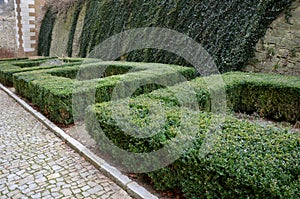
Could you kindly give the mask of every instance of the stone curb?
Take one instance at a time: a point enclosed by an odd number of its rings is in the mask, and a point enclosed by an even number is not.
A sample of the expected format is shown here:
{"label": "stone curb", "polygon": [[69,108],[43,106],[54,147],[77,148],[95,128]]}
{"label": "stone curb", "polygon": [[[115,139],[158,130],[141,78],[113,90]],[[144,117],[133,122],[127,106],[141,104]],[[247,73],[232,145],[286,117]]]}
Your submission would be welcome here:
{"label": "stone curb", "polygon": [[152,194],[143,187],[138,184],[123,174],[118,170],[114,167],[105,162],[104,160],[93,153],[79,142],[70,136],[40,113],[32,108],[31,106],[21,99],[15,94],[1,84],[0,83],[0,88],[11,97],[25,109],[29,112],[57,136],[65,142],[78,153],[82,156],[102,172],[112,180],[126,191],[127,191],[129,195],[135,198],[140,199],[158,199],[158,197]]}

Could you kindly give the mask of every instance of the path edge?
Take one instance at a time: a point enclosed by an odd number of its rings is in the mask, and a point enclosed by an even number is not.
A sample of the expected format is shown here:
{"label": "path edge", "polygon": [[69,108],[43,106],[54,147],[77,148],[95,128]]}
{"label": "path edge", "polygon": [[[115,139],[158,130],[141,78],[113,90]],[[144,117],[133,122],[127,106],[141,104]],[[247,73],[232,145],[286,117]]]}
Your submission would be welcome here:
{"label": "path edge", "polygon": [[107,163],[105,160],[96,155],[91,151],[79,142],[67,134],[61,129],[38,111],[34,109],[28,104],[14,93],[0,83],[0,89],[2,90],[12,98],[39,121],[44,125],[58,137],[84,158],[98,169],[105,175],[115,182],[118,185],[122,188],[131,196],[137,199],[158,199],[158,197],[154,195],[137,183],[133,181],[127,176],[123,174],[116,168]]}

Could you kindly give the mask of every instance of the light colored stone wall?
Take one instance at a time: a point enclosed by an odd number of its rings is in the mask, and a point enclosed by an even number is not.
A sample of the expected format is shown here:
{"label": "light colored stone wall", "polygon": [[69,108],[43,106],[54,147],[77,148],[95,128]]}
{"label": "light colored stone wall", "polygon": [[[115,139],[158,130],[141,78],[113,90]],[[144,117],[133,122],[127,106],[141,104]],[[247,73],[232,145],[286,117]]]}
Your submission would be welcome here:
{"label": "light colored stone wall", "polygon": [[290,10],[285,13],[281,14],[279,18],[272,23],[266,33],[265,37],[261,39],[258,43],[256,47],[255,59],[253,59],[245,69],[247,71],[255,72],[272,73],[276,73],[288,75],[300,76],[300,0],[296,0],[293,4]]}
{"label": "light colored stone wall", "polygon": [[29,56],[36,55],[37,53],[38,31],[40,26],[40,22],[36,19],[41,15],[42,11],[42,7],[45,3],[45,0],[15,0],[14,2],[16,21],[16,40],[18,51],[18,55],[21,56]]}
{"label": "light colored stone wall", "polygon": [[16,32],[16,27],[15,20],[14,7],[13,2],[8,2],[7,4],[1,5],[0,6],[0,48],[7,49],[13,52],[15,52],[16,48],[16,42],[15,38]]}
{"label": "light colored stone wall", "polygon": [[36,21],[35,25],[36,24],[36,52],[37,52],[38,41],[39,33],[42,21],[46,12],[45,6],[46,2],[46,0],[35,0],[35,8],[36,12],[35,13]]}
{"label": "light colored stone wall", "polygon": [[84,25],[84,21],[87,7],[87,4],[85,3],[78,17],[76,28],[74,36],[73,45],[72,49],[73,49],[72,53],[72,57],[77,57],[79,55],[80,49],[80,36]]}
{"label": "light colored stone wall", "polygon": [[[69,8],[67,13],[62,13],[58,14],[53,28],[51,45],[50,48],[50,56],[54,56],[63,57],[67,56],[67,51],[70,31],[71,29],[76,7],[76,4],[75,4]],[[72,57],[77,57],[80,51],[80,36],[83,28],[84,22],[87,6],[87,0],[80,11],[77,21],[72,46]]]}
{"label": "light colored stone wall", "polygon": [[65,57],[67,56],[67,49],[69,38],[69,33],[71,29],[74,14],[75,10],[75,6],[74,6],[70,8],[69,9],[67,13],[63,13],[57,16],[55,23],[53,28],[51,45],[50,50],[50,56]]}
{"label": "light colored stone wall", "polygon": [[34,4],[35,4],[34,0],[23,0],[20,5],[21,10],[20,17],[21,15],[22,30],[23,36],[22,34],[24,52],[26,53],[29,52],[34,52],[36,45],[35,47],[36,42],[35,38],[36,36],[35,27],[36,29],[35,22],[35,11]]}
{"label": "light colored stone wall", "polygon": [[17,48],[19,49],[19,53],[20,55],[25,54],[23,55],[30,54],[34,54],[36,41],[34,37],[36,36],[35,31],[35,10],[34,6],[35,2],[34,0],[15,0],[15,6],[17,30],[16,41],[17,39]]}

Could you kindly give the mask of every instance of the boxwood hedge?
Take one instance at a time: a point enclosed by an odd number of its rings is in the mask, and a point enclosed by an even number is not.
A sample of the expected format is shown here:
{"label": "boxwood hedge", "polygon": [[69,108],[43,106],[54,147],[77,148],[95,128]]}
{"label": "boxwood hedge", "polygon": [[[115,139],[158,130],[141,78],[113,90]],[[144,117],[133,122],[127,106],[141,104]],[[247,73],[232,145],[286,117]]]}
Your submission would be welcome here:
{"label": "boxwood hedge", "polygon": [[[257,112],[261,116],[280,121],[284,121],[293,122],[300,121],[300,102],[299,98],[300,94],[300,81],[299,77],[265,74],[258,74],[238,72],[230,72],[222,75],[222,79],[223,79],[227,96],[227,108],[236,112],[243,112],[250,113]],[[209,88],[207,88],[206,81],[209,77],[205,77],[203,78],[197,78],[191,81],[182,83],[171,87],[167,89],[160,89],[147,94],[146,98],[159,99],[163,99],[166,103],[171,103],[175,105],[179,105],[179,102],[175,94],[181,92],[183,88],[190,88],[195,91],[198,104],[201,110],[211,111]],[[210,87],[214,87],[211,84]]]}
{"label": "boxwood hedge", "polygon": [[29,59],[26,57],[23,58],[4,58],[0,59],[0,63],[6,62],[17,61]]}
{"label": "boxwood hedge", "polygon": [[[158,190],[182,190],[186,198],[300,198],[300,134],[277,128],[237,119],[228,114],[219,128],[213,128],[215,115],[208,112],[195,111],[179,106],[174,99],[167,100],[168,97],[160,98],[166,89],[160,89],[148,94],[129,99],[128,107],[125,100],[106,102],[90,106],[87,111],[86,118],[86,128],[99,145],[100,149],[110,154],[125,165],[132,165],[134,160],[123,155],[103,141],[105,136],[116,146],[129,152],[144,153],[155,151],[172,142],[171,138],[180,139],[191,138],[191,143],[184,147],[180,158],[170,165],[159,170],[143,174],[149,176]],[[223,75],[227,89],[239,88],[238,84],[264,85],[267,90],[267,84],[273,88],[278,88],[282,91],[285,81],[291,79],[286,77],[279,82],[275,81],[278,76],[265,76],[236,73],[232,73]],[[147,128],[158,133],[149,138],[138,138],[130,135],[138,128]],[[199,96],[208,95],[204,92],[200,93],[197,84],[201,87],[203,82],[198,78],[190,83],[195,89],[198,94],[199,103],[208,98]],[[165,120],[162,126],[158,127],[160,114],[156,115],[151,114],[151,108],[160,105],[160,111]],[[157,159],[162,157],[154,157],[140,165],[136,164],[132,166],[147,168],[158,161]],[[299,90],[299,83],[286,84],[287,90]],[[185,127],[189,124],[198,125],[197,132]],[[232,95],[229,99],[238,93],[249,87],[243,87]],[[182,122],[182,118],[188,116],[187,124]],[[114,118],[113,113],[119,116],[118,122]],[[129,107],[129,117],[125,109]],[[170,88],[179,89],[180,85]],[[235,90],[227,90],[229,94]],[[243,98],[236,101],[243,102]],[[250,95],[253,90],[249,90]],[[286,93],[281,93],[282,97]],[[241,107],[235,105],[231,107]]]}
{"label": "boxwood hedge", "polygon": [[38,58],[40,59],[29,60],[31,59],[19,60],[13,60],[4,62],[0,62],[0,82],[5,85],[8,86],[13,86],[13,74],[23,72],[36,70],[40,70],[59,67],[64,67],[68,66],[79,65],[82,63],[83,59],[64,58],[65,59],[47,58]]}
{"label": "boxwood hedge", "polygon": [[[196,77],[196,72],[193,68],[171,65],[148,63],[120,62],[100,62],[96,63],[89,63],[77,66],[58,68],[19,73],[14,74],[13,78],[13,82],[16,92],[28,99],[40,108],[41,112],[48,116],[54,122],[65,124],[69,124],[73,122],[72,97],[77,96],[74,103],[79,104],[76,108],[76,113],[81,113],[87,105],[93,103],[89,97],[89,93],[95,89],[95,102],[102,102],[111,100],[111,95],[116,85],[121,82],[129,86],[142,85],[132,94],[137,95],[165,86],[154,82],[159,79],[167,79],[166,82],[166,84],[179,83],[175,81],[167,81],[171,79],[176,79],[176,74],[183,77],[179,81],[186,81]],[[102,78],[99,79],[99,72],[101,72],[102,68],[107,68]],[[80,81],[75,77],[78,73],[85,81]],[[88,77],[93,73],[95,77]],[[87,79],[85,76],[86,72]]]}

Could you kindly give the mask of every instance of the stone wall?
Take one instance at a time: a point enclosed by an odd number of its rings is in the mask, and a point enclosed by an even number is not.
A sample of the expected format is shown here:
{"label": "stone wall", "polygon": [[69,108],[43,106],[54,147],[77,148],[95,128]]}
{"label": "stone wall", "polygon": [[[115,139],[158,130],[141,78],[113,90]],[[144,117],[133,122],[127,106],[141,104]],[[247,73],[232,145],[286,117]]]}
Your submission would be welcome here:
{"label": "stone wall", "polygon": [[[52,39],[50,49],[50,56],[53,56],[64,57],[68,56],[67,50],[68,48],[69,35],[72,27],[73,18],[75,14],[76,10],[76,4],[75,4],[69,8],[67,13],[64,13],[57,15],[54,25],[52,33]],[[79,15],[76,24],[73,41],[72,44],[72,57],[77,57],[80,51],[80,38],[83,28],[87,5],[88,4],[84,3],[79,13]]]}
{"label": "stone wall", "polygon": [[[256,48],[255,58],[251,60],[245,70],[246,71],[270,73],[276,73],[300,76],[300,0],[296,0],[293,4],[290,10],[283,14],[271,24],[264,37],[257,43]],[[20,54],[29,55],[36,55],[37,51],[38,34],[39,32],[41,20],[44,15],[43,5],[45,4],[45,0],[15,0],[15,5],[17,28],[17,44]],[[68,31],[71,27],[71,21],[70,16],[65,16],[56,21],[55,27],[53,33],[53,40],[51,44],[51,55],[62,56],[66,55],[67,42],[69,34]],[[79,43],[79,38],[82,30],[86,6],[83,7],[85,8],[81,11],[76,28],[73,44],[73,56],[78,55],[80,46]],[[75,12],[73,7],[68,14]]]}
{"label": "stone wall", "polygon": [[18,55],[21,56],[29,56],[36,55],[37,53],[37,47],[39,27],[39,21],[38,19],[42,12],[42,8],[45,3],[45,0],[15,0],[14,2],[16,21],[16,28],[17,32],[16,36],[16,40],[18,51]]}
{"label": "stone wall", "polygon": [[69,33],[71,28],[73,16],[74,14],[75,8],[74,6],[70,8],[69,9],[67,14],[64,13],[60,15],[56,18],[54,27],[52,33],[52,38],[56,38],[51,40],[51,44],[50,51],[50,56],[54,56],[63,57],[67,56],[67,48],[69,37]]}
{"label": "stone wall", "polygon": [[0,4],[0,50],[2,49],[6,49],[12,52],[15,52],[16,48],[16,43],[15,39],[16,29],[14,10],[14,6],[12,1],[7,2],[9,3]]}
{"label": "stone wall", "polygon": [[267,31],[265,36],[257,43],[256,48],[255,58],[251,60],[249,64],[245,69],[247,71],[255,72],[272,73],[276,73],[288,75],[300,76],[300,1],[298,0],[293,3],[291,8],[284,13],[276,20],[272,23]]}

